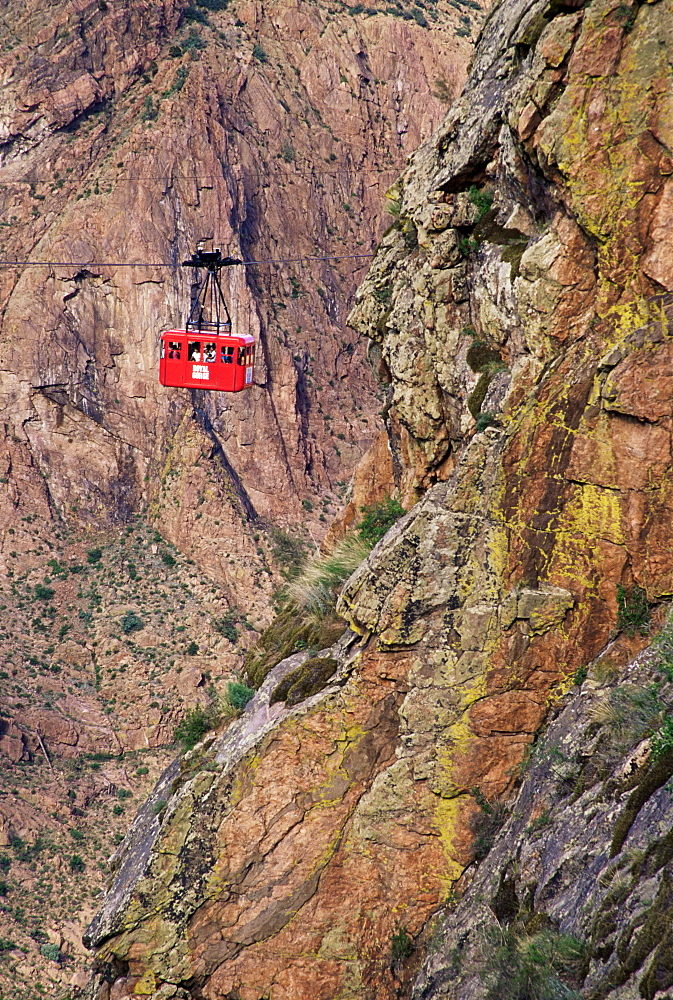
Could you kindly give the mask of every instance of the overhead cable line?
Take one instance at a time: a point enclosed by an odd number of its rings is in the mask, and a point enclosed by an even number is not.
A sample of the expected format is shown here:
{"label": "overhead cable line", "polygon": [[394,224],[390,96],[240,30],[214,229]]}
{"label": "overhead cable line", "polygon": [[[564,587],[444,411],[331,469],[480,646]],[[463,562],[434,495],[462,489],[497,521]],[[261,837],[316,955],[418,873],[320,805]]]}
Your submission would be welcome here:
{"label": "overhead cable line", "polygon": [[[134,263],[110,261],[106,262],[42,261],[10,261],[0,260],[0,267],[33,266],[64,267],[75,267],[84,268],[107,267],[176,268],[181,266],[178,262],[138,262]],[[374,252],[357,254],[320,256],[310,255],[293,258],[244,261],[231,262],[243,266],[256,266],[277,263],[282,264],[309,261],[321,261],[351,259],[370,258],[374,256]]]}

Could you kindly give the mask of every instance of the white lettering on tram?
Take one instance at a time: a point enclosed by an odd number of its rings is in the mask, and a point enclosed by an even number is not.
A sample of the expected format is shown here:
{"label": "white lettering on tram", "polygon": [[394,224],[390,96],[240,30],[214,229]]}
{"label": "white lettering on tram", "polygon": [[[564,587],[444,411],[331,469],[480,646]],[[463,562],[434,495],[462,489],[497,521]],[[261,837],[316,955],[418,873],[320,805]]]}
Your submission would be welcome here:
{"label": "white lettering on tram", "polygon": [[209,368],[204,365],[192,365],[192,378],[196,380],[200,379],[205,380],[209,379]]}

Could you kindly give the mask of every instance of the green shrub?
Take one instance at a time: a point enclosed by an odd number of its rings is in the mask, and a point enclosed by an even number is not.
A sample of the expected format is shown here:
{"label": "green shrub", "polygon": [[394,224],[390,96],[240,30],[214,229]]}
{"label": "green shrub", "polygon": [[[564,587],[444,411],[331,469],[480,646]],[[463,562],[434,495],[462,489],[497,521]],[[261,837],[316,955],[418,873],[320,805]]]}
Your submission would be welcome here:
{"label": "green shrub", "polygon": [[206,13],[197,7],[190,5],[183,12],[183,17],[185,21],[198,23],[206,25],[210,23]]}
{"label": "green shrub", "polygon": [[232,643],[237,643],[239,636],[236,627],[237,618],[231,611],[219,618],[213,618],[212,623],[215,630],[226,638]]}
{"label": "green shrub", "polygon": [[151,810],[154,815],[158,816],[165,808],[167,803],[165,799],[159,799],[152,804]]}
{"label": "green shrub", "polygon": [[121,816],[124,812],[124,807],[121,805],[117,804],[113,807],[112,812],[114,816]]}
{"label": "green shrub", "polygon": [[51,961],[58,962],[60,959],[60,950],[58,945],[51,943],[40,945],[40,954],[44,957]]}
{"label": "green shrub", "polygon": [[185,750],[190,750],[198,743],[205,734],[217,725],[218,719],[214,712],[198,706],[188,711],[174,731],[174,738],[176,742],[180,742]]}
{"label": "green shrub", "polygon": [[495,424],[497,420],[494,414],[480,411],[476,419],[475,428],[477,432],[483,432],[486,428]]}
{"label": "green shrub", "polygon": [[17,946],[14,942],[9,939],[0,937],[0,953],[11,951],[17,948]]}
{"label": "green shrub", "polygon": [[282,144],[281,149],[281,154],[284,161],[288,163],[294,162],[296,155],[293,145],[288,139],[285,139]]}
{"label": "green shrub", "polygon": [[199,648],[198,644],[192,640],[186,648],[187,655],[194,656],[198,654]]}
{"label": "green shrub", "polygon": [[12,859],[8,855],[3,853],[4,854],[0,854],[0,872],[4,873],[4,874],[8,873],[11,867]]}
{"label": "green shrub", "polygon": [[402,963],[411,955],[414,949],[413,941],[404,927],[399,927],[391,936],[391,958],[393,962],[397,964]]}
{"label": "green shrub", "polygon": [[34,600],[39,600],[50,601],[54,596],[55,590],[39,582],[34,588]]}
{"label": "green shrub", "polygon": [[192,28],[189,34],[182,44],[184,51],[195,50],[200,51],[206,48],[206,43],[196,29]]}
{"label": "green shrub", "polygon": [[252,56],[258,61],[262,63],[268,62],[268,57],[265,51],[260,43],[256,43],[253,49]]}
{"label": "green shrub", "polygon": [[480,243],[478,239],[471,239],[467,236],[463,236],[459,241],[458,246],[459,253],[465,258],[469,257],[472,253],[476,253],[479,249]]}
{"label": "green shrub", "polygon": [[132,797],[132,792],[128,789],[122,787],[117,790],[117,796],[120,800],[124,800],[128,799]]}
{"label": "green shrub", "polygon": [[[102,556],[102,550],[99,546],[91,549],[87,551],[87,562],[90,564],[97,564],[101,560]],[[72,566],[71,571],[72,573]]]}
{"label": "green shrub", "polygon": [[246,706],[255,693],[253,689],[240,682],[230,682],[227,687],[226,698],[229,705],[237,711],[242,711]]}
{"label": "green shrub", "polygon": [[617,626],[619,630],[625,631],[628,636],[634,636],[637,630],[641,635],[647,635],[649,631],[650,610],[644,589],[635,584],[628,593],[623,585],[618,584],[616,588],[617,596],[618,613]]}
{"label": "green shrub", "polygon": [[130,634],[136,631],[141,631],[144,627],[144,622],[135,611],[127,611],[124,615],[121,621],[121,630],[126,635]]}
{"label": "green shrub", "polygon": [[493,191],[487,190],[479,190],[474,184],[469,188],[468,195],[471,202],[477,207],[480,219],[491,209],[494,197]]}
{"label": "green shrub", "polygon": [[673,717],[667,716],[664,720],[660,728],[653,738],[651,750],[651,756],[653,760],[657,760],[673,750]]}
{"label": "green shrub", "polygon": [[68,568],[59,563],[57,560],[52,558],[48,562],[47,564],[51,573],[55,576],[63,578],[67,577],[68,573]]}
{"label": "green shrub", "polygon": [[169,47],[168,53],[169,57],[174,58],[181,58],[183,54],[183,50],[177,45],[173,45]]}
{"label": "green shrub", "polygon": [[378,302],[384,305],[386,305],[390,303],[392,296],[392,286],[389,284],[381,287],[377,287],[373,289],[373,293]]}
{"label": "green shrub", "polygon": [[69,864],[71,871],[80,873],[85,870],[85,863],[81,856],[77,854],[73,854],[69,860]]}
{"label": "green shrub", "polygon": [[166,550],[161,553],[161,560],[167,567],[171,568],[176,565],[176,558],[168,551]]}
{"label": "green shrub", "polygon": [[6,880],[2,879],[0,882],[0,897],[5,897],[10,892],[11,886]]}
{"label": "green shrub", "polygon": [[357,530],[359,538],[366,544],[372,547],[383,537],[392,526],[406,511],[395,497],[386,496],[383,501],[364,506],[360,509],[364,516]]}
{"label": "green shrub", "polygon": [[144,102],[143,110],[141,114],[141,119],[144,121],[152,121],[157,119],[159,112],[158,102],[156,105],[151,95],[147,95]]}

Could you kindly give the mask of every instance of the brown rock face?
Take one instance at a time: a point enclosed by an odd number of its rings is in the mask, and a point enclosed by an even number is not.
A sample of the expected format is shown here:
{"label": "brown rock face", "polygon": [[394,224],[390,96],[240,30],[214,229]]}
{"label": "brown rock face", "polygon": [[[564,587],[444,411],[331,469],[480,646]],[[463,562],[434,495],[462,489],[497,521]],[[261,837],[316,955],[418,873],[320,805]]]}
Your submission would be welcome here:
{"label": "brown rock face", "polygon": [[366,264],[361,259],[277,264],[227,272],[225,285],[237,329],[259,337],[257,375],[253,389],[238,396],[161,388],[157,380],[158,332],[183,323],[190,298],[190,273],[178,267],[100,267],[99,262],[181,262],[198,239],[209,238],[245,260],[369,253],[380,230],[385,191],[408,153],[429,133],[462,83],[469,43],[452,7],[433,12],[435,31],[407,16],[349,14],[348,8],[287,3],[238,3],[224,11],[169,1],[161,4],[66,4],[49,11],[11,3],[4,22],[14,38],[3,60],[2,259],[82,262],[80,266],[2,269],[3,348],[1,397],[14,482],[29,476],[57,515],[97,524],[122,521],[148,504],[163,533],[262,614],[268,605],[269,581],[255,539],[270,521],[292,529],[305,520],[303,534],[317,543],[340,502],[340,487],[380,430],[378,388],[357,338],[344,326],[350,298]]}
{"label": "brown rock face", "polygon": [[[621,665],[644,644],[648,609],[673,593],[671,528],[670,274],[664,240],[673,120],[670,81],[673,22],[665,2],[624,9],[606,1],[552,8],[542,0],[504,0],[486,23],[466,90],[435,135],[413,156],[397,187],[401,209],[357,295],[351,322],[380,348],[379,369],[388,378],[386,470],[411,506],[345,585],[338,608],[361,642],[332,650],[340,669],[324,691],[292,709],[268,704],[270,689],[293,663],[281,663],[239,724],[193,764],[192,784],[171,798],[162,827],[152,826],[149,811],[119,857],[120,873],[91,931],[99,973],[90,995],[106,998],[104,976],[122,967],[135,992],[157,998],[174,987],[211,998],[391,997],[403,994],[414,965],[397,932],[423,942],[423,928],[472,859],[476,803],[510,794],[528,743],[578,670],[605,653]],[[264,812],[257,775],[271,782],[278,836],[254,818]],[[371,707],[393,706],[399,720],[368,730]],[[355,777],[346,762],[349,751],[372,741]],[[435,996],[451,997],[451,972],[444,964]],[[525,815],[534,823],[543,818],[545,802],[536,802]],[[315,819],[304,810],[307,801],[326,803]],[[182,896],[197,869],[203,886]],[[335,817],[331,842],[324,813]]]}
{"label": "brown rock face", "polygon": [[[4,607],[0,647],[0,767],[4,793],[1,833],[11,862],[0,937],[17,945],[0,967],[0,993],[30,981],[53,995],[83,985],[81,935],[104,879],[103,862],[118,843],[131,815],[171,756],[174,728],[188,709],[217,706],[261,626],[270,619],[270,600],[291,532],[309,549],[319,544],[358,461],[382,432],[380,391],[361,342],[344,322],[367,258],[298,262],[295,257],[369,253],[388,221],[383,195],[410,153],[434,128],[460,89],[481,12],[474,3],[465,12],[444,1],[425,10],[398,5],[366,11],[338,4],[95,0],[49,4],[10,0],[0,21],[0,260],[58,262],[45,267],[0,266],[0,540],[0,593]],[[178,265],[203,238],[244,259],[281,258],[285,263],[227,271],[225,285],[235,324],[259,338],[256,385],[238,397],[162,388],[158,383],[158,332],[184,323],[192,291],[190,273]],[[376,459],[356,487],[349,516],[395,487]],[[386,727],[380,748],[353,778],[352,799],[372,782],[394,742]],[[40,950],[46,939],[61,948],[58,962]],[[269,872],[262,865],[250,901]]]}

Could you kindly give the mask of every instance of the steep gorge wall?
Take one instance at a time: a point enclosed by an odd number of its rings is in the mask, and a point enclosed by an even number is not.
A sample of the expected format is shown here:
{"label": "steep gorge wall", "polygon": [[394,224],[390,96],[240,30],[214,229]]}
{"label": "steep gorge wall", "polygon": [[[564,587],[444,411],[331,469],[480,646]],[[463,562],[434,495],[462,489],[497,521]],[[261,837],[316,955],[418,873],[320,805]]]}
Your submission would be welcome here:
{"label": "steep gorge wall", "polygon": [[[263,614],[269,600],[264,521],[288,528],[303,520],[306,534],[318,542],[354,466],[379,431],[377,387],[356,338],[344,326],[349,301],[364,264],[358,260],[276,265],[227,273],[227,288],[238,329],[260,336],[256,385],[244,398],[166,390],[157,384],[157,333],[182,322],[190,296],[190,274],[183,269],[87,267],[87,262],[181,262],[199,238],[211,237],[233,255],[258,259],[369,252],[377,236],[387,188],[407,155],[441,118],[444,98],[455,96],[463,80],[470,42],[456,5],[440,4],[425,28],[406,11],[352,14],[342,5],[239,3],[220,11],[180,4],[105,4],[9,5],[5,17],[2,172],[2,259],[82,261],[82,266],[2,269],[3,334],[2,389],[12,481],[27,475],[44,498],[44,511],[87,524],[124,523],[130,514],[150,505],[166,535]],[[205,480],[211,473],[225,481],[212,492]],[[194,468],[193,447],[202,450],[201,470]],[[264,551],[252,538],[262,530]]]}
{"label": "steep gorge wall", "polygon": [[[298,661],[280,663],[240,722],[251,741],[234,752],[227,732],[195,758],[158,820],[149,808],[119,856],[120,874],[91,934],[98,970],[91,996],[132,995],[222,998],[404,996],[415,970],[390,951],[400,926],[423,948],[431,917],[471,863],[478,802],[511,794],[526,747],[577,671],[607,651],[618,671],[646,641],[618,622],[617,587],[657,605],[673,593],[673,551],[670,534],[672,364],[669,318],[673,259],[666,241],[671,185],[672,4],[622,4],[503,0],[486,22],[465,92],[433,137],[416,153],[398,184],[400,217],[384,237],[350,319],[380,349],[379,370],[390,381],[386,411],[392,475],[412,507],[347,583],[338,607],[352,630],[330,653],[340,666],[327,687],[297,706],[268,705],[273,687]],[[452,997],[452,964],[440,962],[437,977],[421,995]],[[200,888],[184,895],[196,871]],[[473,976],[470,996],[484,996]]]}
{"label": "steep gorge wall", "polygon": [[[354,466],[381,430],[381,398],[361,341],[344,321],[367,260],[283,264],[228,272],[225,282],[236,324],[259,336],[257,385],[237,397],[161,388],[157,378],[159,330],[184,323],[191,274],[177,265],[203,237],[246,259],[370,252],[386,222],[385,192],[414,148],[432,131],[461,87],[482,11],[474,0],[351,8],[341,3],[150,3],[121,0],[39,3],[10,1],[0,12],[0,260],[74,262],[46,267],[0,267],[0,513],[0,598],[4,608],[0,674],[0,845],[10,869],[0,911],[0,991],[22,1000],[82,983],[82,930],[92,915],[105,861],[127,827],[129,818],[173,753],[173,731],[187,709],[214,705],[240,671],[246,649],[271,614],[271,595],[288,557],[317,545],[343,499]],[[175,262],[176,268],[99,266],[103,262]]]}

